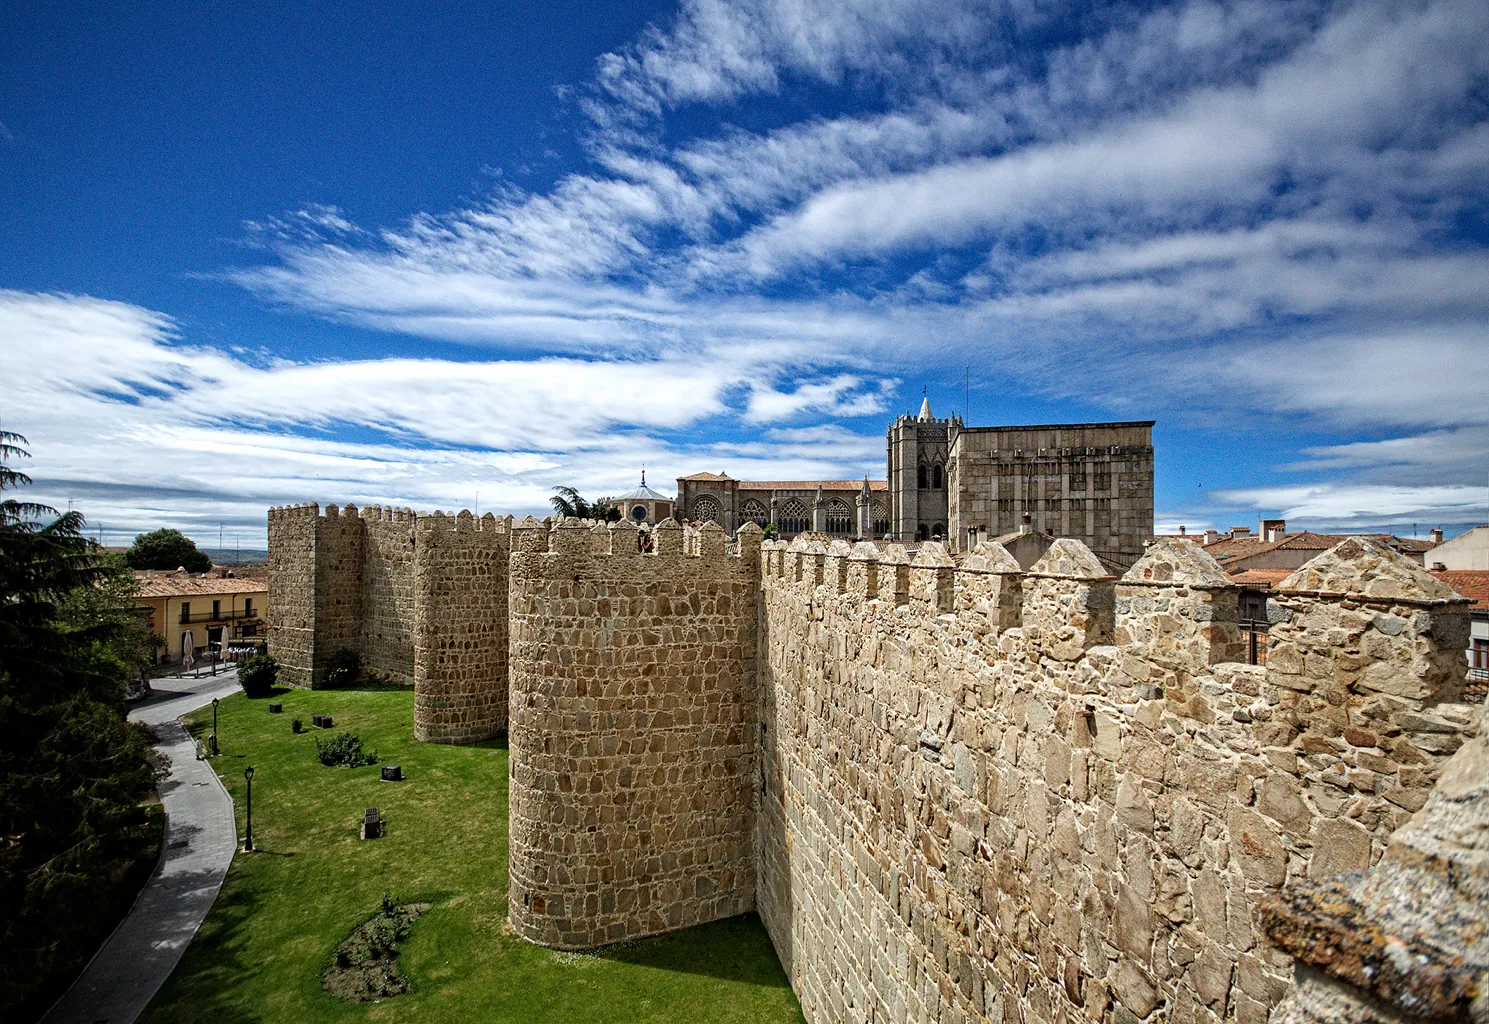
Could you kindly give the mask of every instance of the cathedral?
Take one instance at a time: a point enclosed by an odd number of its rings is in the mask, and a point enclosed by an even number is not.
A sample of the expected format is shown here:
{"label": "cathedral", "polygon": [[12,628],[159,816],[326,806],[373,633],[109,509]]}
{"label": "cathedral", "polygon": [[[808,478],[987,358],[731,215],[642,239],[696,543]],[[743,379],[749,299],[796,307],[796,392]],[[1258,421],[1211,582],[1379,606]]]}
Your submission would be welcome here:
{"label": "cathedral", "polygon": [[1127,568],[1141,556],[1145,542],[1153,537],[1154,489],[1152,421],[985,427],[967,427],[959,417],[937,418],[925,398],[918,414],[898,417],[886,430],[886,480],[742,481],[722,473],[698,473],[678,478],[674,515],[690,520],[717,522],[731,534],[746,522],[775,525],[784,540],[806,532],[849,540],[886,540],[908,543],[937,538],[954,550],[967,550],[983,541],[1025,532],[1080,539],[1113,568]]}

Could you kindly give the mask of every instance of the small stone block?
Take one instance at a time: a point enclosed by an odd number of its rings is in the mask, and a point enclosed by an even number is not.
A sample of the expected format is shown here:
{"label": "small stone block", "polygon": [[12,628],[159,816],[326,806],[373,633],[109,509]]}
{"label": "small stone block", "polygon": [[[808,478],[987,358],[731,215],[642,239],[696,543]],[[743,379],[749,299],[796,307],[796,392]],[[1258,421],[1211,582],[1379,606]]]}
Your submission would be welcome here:
{"label": "small stone block", "polygon": [[318,714],[312,715],[312,723],[319,728],[328,729],[333,727],[333,719],[331,715]]}
{"label": "small stone block", "polygon": [[400,765],[394,764],[382,765],[381,774],[382,781],[402,781],[403,778]]}
{"label": "small stone block", "polygon": [[283,712],[282,703],[273,702],[268,704],[268,712],[272,714],[278,714]]}

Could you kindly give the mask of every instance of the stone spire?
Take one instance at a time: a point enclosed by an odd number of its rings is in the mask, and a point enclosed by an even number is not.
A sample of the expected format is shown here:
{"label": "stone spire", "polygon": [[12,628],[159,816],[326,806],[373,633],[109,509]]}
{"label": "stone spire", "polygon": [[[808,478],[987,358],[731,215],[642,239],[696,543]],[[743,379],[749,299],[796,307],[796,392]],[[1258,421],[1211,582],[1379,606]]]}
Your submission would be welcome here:
{"label": "stone spire", "polygon": [[933,421],[934,417],[928,400],[928,396],[924,396],[919,412],[918,419],[923,422]]}

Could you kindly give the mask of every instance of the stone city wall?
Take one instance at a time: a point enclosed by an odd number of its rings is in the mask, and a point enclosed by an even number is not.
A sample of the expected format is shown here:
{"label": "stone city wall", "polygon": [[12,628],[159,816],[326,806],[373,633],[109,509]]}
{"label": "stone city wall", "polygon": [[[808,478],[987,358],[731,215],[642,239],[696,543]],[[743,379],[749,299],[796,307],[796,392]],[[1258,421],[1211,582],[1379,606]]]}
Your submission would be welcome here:
{"label": "stone city wall", "polygon": [[414,620],[415,516],[413,511],[373,505],[363,508],[364,552],[362,578],[362,605],[358,648],[363,669],[377,674],[398,685],[412,685],[414,681]]}
{"label": "stone city wall", "polygon": [[356,650],[360,646],[363,603],[363,571],[365,556],[365,528],[355,505],[349,505],[340,510],[336,505],[327,505],[322,516],[314,521],[314,571],[315,639],[311,672],[311,686],[320,686],[324,681],[327,661],[335,651],[345,648]]}
{"label": "stone city wall", "polygon": [[657,525],[654,553],[639,554],[636,528],[623,521],[607,527],[566,518],[549,532],[531,518],[515,528],[511,565],[510,920],[517,935],[542,944],[571,950],[672,930],[748,911],[754,906],[755,862],[756,628],[761,530],[751,523],[740,531],[738,554],[727,554],[724,531],[712,522],[689,536],[671,519]]}
{"label": "stone city wall", "polygon": [[291,686],[309,688],[314,657],[315,629],[314,569],[315,565],[315,522],[319,515],[319,505],[310,504],[271,508],[268,513],[268,595],[266,616],[268,646],[279,664],[279,683]]}
{"label": "stone city wall", "polygon": [[412,657],[415,695],[414,732],[418,740],[449,743],[475,742],[493,737],[507,728],[508,646],[508,562],[510,535],[507,522],[488,514],[478,519],[465,510],[453,517],[439,513],[418,518],[413,572],[414,642]]}
{"label": "stone city wall", "polygon": [[339,507],[308,505],[269,510],[269,649],[280,665],[280,683],[309,689],[323,684],[327,659],[341,647],[357,651],[364,670],[415,688],[415,735],[422,739],[459,743],[488,738],[506,728],[506,625],[508,520],[474,519],[470,513],[419,515],[408,509]]}
{"label": "stone city wall", "polygon": [[1480,714],[1476,733],[1453,755],[1421,812],[1393,834],[1385,854],[1371,871],[1296,882],[1261,906],[1260,920],[1272,942],[1296,957],[1295,983],[1272,1017],[1273,1024],[1405,1024],[1428,1021],[1482,1021],[1489,1018],[1489,753],[1488,720]]}
{"label": "stone city wall", "polygon": [[936,545],[924,545],[912,564],[900,548],[765,544],[763,559],[758,907],[810,1021],[1263,1021],[1285,993],[1292,958],[1268,944],[1254,923],[1256,903],[1288,882],[1370,867],[1426,794],[1470,727],[1468,708],[1450,703],[1461,685],[1465,604],[1409,563],[1364,541],[1350,540],[1285,581],[1275,602],[1270,664],[1240,665],[1236,590],[1210,557],[1190,542],[1159,542],[1118,582],[1081,543],[1062,539],[1026,575],[998,545],[984,545],[957,567]]}

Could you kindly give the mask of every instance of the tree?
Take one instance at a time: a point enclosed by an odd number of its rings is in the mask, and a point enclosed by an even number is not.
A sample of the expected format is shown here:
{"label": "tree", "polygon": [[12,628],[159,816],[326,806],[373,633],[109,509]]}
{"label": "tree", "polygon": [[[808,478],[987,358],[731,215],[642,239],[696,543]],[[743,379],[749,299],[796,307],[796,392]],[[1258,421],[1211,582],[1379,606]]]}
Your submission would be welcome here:
{"label": "tree", "polygon": [[136,569],[159,569],[172,570],[183,567],[192,573],[206,573],[213,567],[209,556],[199,550],[194,542],[182,534],[179,530],[164,528],[137,536],[126,556],[128,567]]}
{"label": "tree", "polygon": [[572,487],[563,486],[554,488],[555,494],[550,501],[556,513],[561,516],[610,522],[618,521],[622,516],[620,509],[613,504],[602,500],[591,503],[587,501]]}
{"label": "tree", "polygon": [[[117,884],[131,869],[148,833],[148,815],[140,802],[158,777],[151,730],[124,720],[125,681],[148,661],[149,641],[145,622],[136,609],[129,570],[81,534],[85,519],[79,511],[61,514],[42,504],[6,499],[0,502],[0,978],[0,1020],[21,1018],[85,961],[101,937],[102,909],[118,899]],[[29,478],[5,463],[28,456],[21,435],[0,431],[0,491],[30,484]]]}

